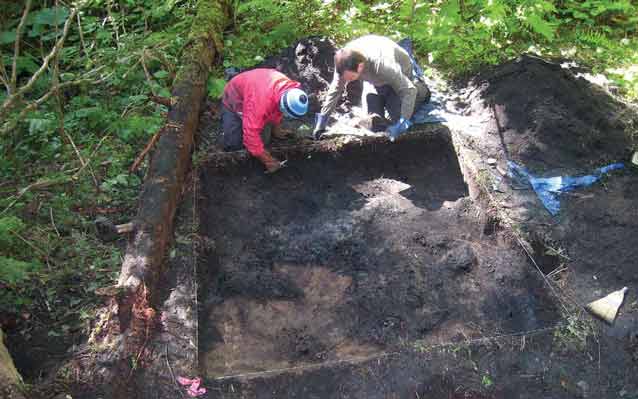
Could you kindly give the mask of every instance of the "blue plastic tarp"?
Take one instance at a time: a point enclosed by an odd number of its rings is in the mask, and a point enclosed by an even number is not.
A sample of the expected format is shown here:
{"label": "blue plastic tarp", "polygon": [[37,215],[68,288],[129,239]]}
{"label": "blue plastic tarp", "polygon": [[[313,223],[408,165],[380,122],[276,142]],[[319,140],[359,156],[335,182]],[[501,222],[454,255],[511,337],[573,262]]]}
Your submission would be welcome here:
{"label": "blue plastic tarp", "polygon": [[613,163],[595,170],[592,174],[583,176],[558,176],[546,178],[539,178],[530,173],[526,168],[508,160],[508,176],[514,181],[520,184],[530,185],[533,189],[547,210],[553,215],[559,214],[560,206],[560,194],[571,191],[577,188],[586,187],[591,185],[597,181],[605,174],[611,171],[624,168],[624,163]]}
{"label": "blue plastic tarp", "polygon": [[413,76],[424,80],[428,85],[431,92],[431,97],[429,101],[416,105],[411,121],[414,124],[441,123],[455,127],[456,129],[465,131],[474,129],[476,124],[469,118],[463,116],[449,109],[445,105],[444,96],[432,85],[424,75],[423,69],[417,62],[414,55],[411,39],[405,38],[397,43],[409,54],[413,69]]}

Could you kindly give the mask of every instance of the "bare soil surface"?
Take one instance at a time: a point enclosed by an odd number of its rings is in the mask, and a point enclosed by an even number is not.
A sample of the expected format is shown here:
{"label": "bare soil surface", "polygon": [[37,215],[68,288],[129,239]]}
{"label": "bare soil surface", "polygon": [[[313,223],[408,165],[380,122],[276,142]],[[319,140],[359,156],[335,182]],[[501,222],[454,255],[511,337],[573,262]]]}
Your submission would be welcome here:
{"label": "bare soil surface", "polygon": [[[634,133],[638,122],[632,110],[561,65],[527,56],[486,71],[450,93],[448,99],[483,126],[478,132],[452,132],[457,151],[476,174],[464,175],[446,133],[427,139],[409,136],[392,145],[348,148],[335,154],[311,155],[290,159],[290,168],[275,176],[266,176],[254,162],[200,171],[207,195],[201,211],[202,232],[215,243],[201,268],[209,283],[199,291],[206,298],[200,317],[200,366],[212,398],[638,398],[638,310],[635,273],[638,178],[634,169],[616,172],[595,185],[563,197],[560,216],[551,218],[532,190],[514,185],[504,175],[507,160],[514,160],[541,176],[584,174],[609,162],[624,161],[636,145]],[[581,306],[625,285],[630,288],[615,325],[609,327],[585,313]],[[482,185],[488,197],[469,198],[467,188],[468,178]],[[521,252],[516,239],[521,237],[538,268]],[[497,166],[488,165],[487,158],[497,158]]]}
{"label": "bare soil surface", "polygon": [[394,145],[354,146],[335,154],[319,154],[289,159],[289,167],[273,176],[264,174],[260,165],[251,161],[225,168],[203,169],[201,181],[207,196],[201,211],[202,232],[215,243],[204,267],[211,283],[200,289],[209,305],[202,311],[200,331],[200,359],[205,375],[212,377],[267,370],[368,355],[412,345],[417,340],[424,344],[439,344],[488,335],[526,331],[554,325],[559,316],[540,279],[528,265],[524,256],[506,237],[486,226],[481,210],[470,199],[451,141],[443,128],[433,137],[414,136]]}
{"label": "bare soil surface", "polygon": [[[532,57],[523,57],[478,76],[471,82],[466,91],[470,111],[486,120],[480,143],[469,144],[484,160],[487,156],[498,158],[500,168],[508,158],[528,167],[536,175],[545,176],[589,174],[595,168],[611,162],[625,162],[627,168],[607,176],[598,184],[563,195],[561,213],[556,217],[551,217],[531,190],[514,190],[509,184],[500,184],[494,194],[501,204],[506,204],[505,213],[514,220],[535,240],[539,263],[553,264],[548,258],[554,257],[553,265],[546,272],[557,270],[554,281],[565,293],[567,300],[582,305],[624,286],[630,287],[626,303],[631,314],[635,303],[638,275],[635,271],[638,252],[638,207],[638,175],[627,159],[637,146],[638,114],[601,89],[557,64]],[[619,318],[617,329],[625,329],[624,334],[636,333],[637,319],[630,314]]]}
{"label": "bare soil surface", "polygon": [[627,159],[636,147],[637,114],[602,90],[557,64],[531,57],[524,57],[484,73],[472,80],[465,91],[469,113],[485,120],[480,142],[467,140],[468,146],[478,152],[482,158],[493,157],[498,159],[500,168],[505,169],[505,160],[510,159],[527,167],[536,175],[545,176],[589,174],[595,168],[611,162],[626,162],[627,168],[604,178],[602,182],[563,196],[561,213],[554,219],[541,207],[532,190],[514,190],[507,184],[501,184],[495,194],[508,203],[510,215],[521,222],[532,233],[546,238],[549,244],[562,247],[565,256],[558,256],[555,266],[562,263],[571,271],[588,277],[594,285],[605,284],[599,288],[638,283],[634,267],[638,244],[638,236],[634,233],[638,227],[638,210],[635,206],[638,192],[638,175]]}
{"label": "bare soil surface", "polygon": [[[478,165],[490,176],[490,192],[502,214],[529,239],[538,265],[561,296],[561,301],[572,308],[571,320],[579,319],[583,324],[574,330],[583,333],[583,327],[588,326],[596,339],[584,350],[600,353],[599,365],[590,364],[591,375],[583,379],[598,390],[598,397],[638,397],[635,377],[638,358],[638,316],[636,259],[638,244],[638,174],[628,161],[631,152],[637,148],[638,115],[635,108],[628,107],[559,62],[549,62],[533,57],[522,57],[476,76],[462,92],[468,114],[484,121],[482,132],[472,137],[464,135],[462,146],[476,152]],[[625,162],[626,169],[607,176],[595,185],[562,196],[560,214],[554,218],[546,211],[532,190],[522,190],[503,178],[497,169],[505,170],[507,159],[514,160],[539,176],[582,175],[611,162]],[[626,285],[629,289],[614,326],[608,326],[588,316],[577,315],[582,306]],[[498,166],[494,168],[484,164],[488,157],[497,158]],[[571,359],[565,359],[566,364],[571,365]]]}

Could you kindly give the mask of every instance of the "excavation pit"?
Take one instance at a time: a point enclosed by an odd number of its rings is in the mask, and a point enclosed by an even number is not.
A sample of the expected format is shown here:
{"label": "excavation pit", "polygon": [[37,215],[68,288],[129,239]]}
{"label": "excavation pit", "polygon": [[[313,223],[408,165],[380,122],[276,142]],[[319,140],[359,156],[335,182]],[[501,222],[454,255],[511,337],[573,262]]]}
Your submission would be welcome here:
{"label": "excavation pit", "polygon": [[200,234],[206,238],[208,249],[199,264],[199,358],[202,374],[211,379],[228,376],[359,358],[392,351],[537,329],[553,325],[560,315],[536,271],[502,230],[485,234],[487,219],[479,202],[469,197],[467,184],[448,130],[441,130],[433,135],[412,135],[394,143],[350,144],[337,151],[289,154],[287,167],[274,175],[264,174],[262,166],[252,159],[222,165],[210,163],[199,169],[203,196],[199,203]]}

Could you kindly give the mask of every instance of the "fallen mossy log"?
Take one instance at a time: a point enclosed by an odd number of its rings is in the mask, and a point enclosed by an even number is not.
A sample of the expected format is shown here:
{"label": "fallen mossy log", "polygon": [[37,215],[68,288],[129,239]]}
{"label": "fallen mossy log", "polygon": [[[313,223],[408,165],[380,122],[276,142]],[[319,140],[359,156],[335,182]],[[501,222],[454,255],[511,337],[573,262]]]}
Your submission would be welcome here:
{"label": "fallen mossy log", "polygon": [[164,271],[165,255],[172,237],[173,221],[183,188],[183,183],[191,163],[191,155],[201,107],[206,93],[206,84],[211,67],[222,48],[222,33],[229,19],[229,8],[226,0],[199,0],[188,41],[182,56],[182,67],[176,76],[171,95],[171,105],[154,152],[140,195],[140,204],[122,266],[117,286],[113,290],[109,306],[102,311],[94,328],[82,360],[70,365],[81,375],[73,384],[82,395],[87,393],[87,385],[96,386],[88,390],[99,391],[107,398],[127,398],[138,397],[134,375],[150,361],[147,345],[156,329],[157,314],[155,301],[158,294],[158,284]]}

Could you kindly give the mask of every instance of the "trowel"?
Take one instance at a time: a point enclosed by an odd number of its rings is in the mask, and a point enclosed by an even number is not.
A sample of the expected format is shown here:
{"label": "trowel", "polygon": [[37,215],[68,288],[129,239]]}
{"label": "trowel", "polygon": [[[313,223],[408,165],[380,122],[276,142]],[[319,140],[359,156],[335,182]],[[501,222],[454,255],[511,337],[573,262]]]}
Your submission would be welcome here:
{"label": "trowel", "polygon": [[620,290],[611,293],[604,297],[589,303],[585,307],[590,313],[611,325],[615,320],[619,309],[622,304],[626,292],[629,288],[625,287]]}

